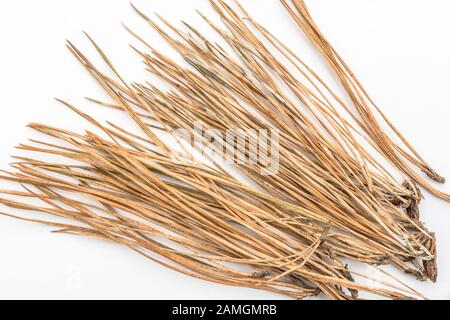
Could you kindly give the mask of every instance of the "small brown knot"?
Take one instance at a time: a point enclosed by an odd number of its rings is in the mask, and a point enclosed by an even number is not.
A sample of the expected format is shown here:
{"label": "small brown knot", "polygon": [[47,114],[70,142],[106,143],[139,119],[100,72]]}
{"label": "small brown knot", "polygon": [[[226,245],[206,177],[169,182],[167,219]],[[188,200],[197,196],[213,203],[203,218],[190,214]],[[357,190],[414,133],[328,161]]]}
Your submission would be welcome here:
{"label": "small brown knot", "polygon": [[424,261],[424,265],[425,273],[431,281],[435,283],[437,280],[438,273],[437,264],[436,240],[436,239],[435,235],[436,234],[432,233],[429,235],[433,238],[427,238],[424,244],[423,244],[431,254],[433,257],[433,259],[428,261]]}
{"label": "small brown knot", "polygon": [[252,274],[251,278],[256,279],[262,279],[266,278],[272,274],[272,270],[268,269],[267,270],[259,271],[261,272],[256,272]]}
{"label": "small brown knot", "polygon": [[379,260],[376,264],[377,266],[381,266],[390,264],[391,262],[391,258],[388,256],[383,256],[385,257],[380,257]]}
{"label": "small brown knot", "polygon": [[[351,273],[350,272],[348,268],[348,265],[345,266],[345,271],[343,272],[345,277],[348,280],[352,282],[355,282],[355,280]],[[355,289],[350,289],[349,287],[348,291],[349,290],[353,299],[357,299],[359,295],[359,291]]]}
{"label": "small brown knot", "polygon": [[436,240],[435,233],[429,233],[428,235],[421,233],[417,235],[416,234],[416,238],[419,243],[429,251],[433,258],[430,260],[423,261],[424,273],[427,278],[433,282],[437,281],[438,272],[437,263]]}
{"label": "small brown knot", "polygon": [[401,185],[404,187],[408,190],[412,192],[417,194],[417,198],[410,198],[407,203],[408,204],[405,208],[407,214],[411,219],[415,221],[419,221],[420,219],[420,215],[419,206],[422,196],[419,189],[418,188],[407,181],[406,181]]}
{"label": "small brown knot", "polygon": [[427,168],[422,170],[429,178],[439,183],[444,184],[446,181],[446,179],[438,174],[437,172],[430,168]]}
{"label": "small brown knot", "polygon": [[406,212],[409,217],[413,220],[415,221],[419,221],[420,219],[420,214],[418,202],[416,200],[412,200],[409,207],[406,208]]}
{"label": "small brown knot", "polygon": [[410,274],[414,276],[419,280],[422,281],[426,281],[428,278],[428,276],[423,274],[422,272],[415,269],[409,269],[405,271],[406,274]]}

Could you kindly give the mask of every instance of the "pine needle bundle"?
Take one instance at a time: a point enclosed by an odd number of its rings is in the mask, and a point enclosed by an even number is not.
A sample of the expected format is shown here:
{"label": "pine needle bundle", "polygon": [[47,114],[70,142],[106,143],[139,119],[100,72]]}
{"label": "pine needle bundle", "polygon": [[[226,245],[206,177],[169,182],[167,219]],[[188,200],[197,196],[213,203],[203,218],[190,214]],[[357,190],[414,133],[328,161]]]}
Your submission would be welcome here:
{"label": "pine needle bundle", "polygon": [[[129,83],[123,78],[97,43],[87,36],[111,70],[112,76],[100,70],[70,41],[67,47],[110,97],[111,102],[89,101],[127,114],[141,130],[139,135],[111,122],[104,125],[69,103],[59,101],[101,131],[102,135],[87,131],[82,134],[42,124],[30,124],[31,128],[59,142],[33,141],[35,145],[21,145],[19,149],[58,157],[60,161],[50,162],[34,158],[17,157],[13,172],[4,172],[0,179],[17,182],[24,188],[20,191],[6,190],[4,194],[24,199],[0,198],[0,203],[10,207],[53,215],[71,221],[62,223],[36,218],[12,216],[19,219],[45,224],[58,228],[57,232],[89,236],[119,243],[168,268],[201,279],[222,284],[266,290],[299,299],[323,294],[332,299],[357,299],[362,292],[392,299],[424,298],[421,294],[394,278],[395,284],[378,281],[378,286],[367,286],[360,281],[369,277],[353,270],[346,264],[348,260],[374,266],[393,265],[421,280],[437,281],[435,237],[420,220],[418,205],[422,199],[419,184],[447,201],[449,196],[433,188],[416,170],[421,170],[433,180],[443,183],[444,179],[438,175],[412,147],[370,98],[349,68],[321,33],[302,0],[280,2],[331,66],[353,105],[348,105],[297,55],[249,15],[239,3],[235,3],[235,9],[222,0],[209,0],[225,26],[218,26],[203,14],[199,14],[229,48],[224,48],[187,23],[180,30],[161,17],[158,23],[134,7],[138,14],[174,48],[185,61],[184,65],[175,62],[159,51],[128,27],[128,31],[145,46],[145,50],[133,49],[143,60],[147,70],[170,87],[165,90],[153,83]],[[202,133],[213,130],[218,137],[224,137],[230,127],[248,131],[266,130],[279,132],[279,155],[276,174],[270,174],[266,164],[260,161],[238,162],[234,166],[252,183],[246,184],[237,179],[220,161],[213,159],[206,163],[194,160],[190,148],[175,152],[156,132],[163,132],[185,146],[177,131],[183,128],[191,138],[197,134],[195,125],[202,123]],[[234,143],[222,139],[217,149],[240,149],[248,156],[257,143],[251,140]],[[400,183],[380,162],[380,158],[387,160],[405,177]],[[375,114],[380,115],[403,145],[397,144],[389,132],[384,132]],[[201,133],[200,138],[187,144],[212,144],[214,138]],[[44,206],[30,204],[25,199],[38,199]]]}

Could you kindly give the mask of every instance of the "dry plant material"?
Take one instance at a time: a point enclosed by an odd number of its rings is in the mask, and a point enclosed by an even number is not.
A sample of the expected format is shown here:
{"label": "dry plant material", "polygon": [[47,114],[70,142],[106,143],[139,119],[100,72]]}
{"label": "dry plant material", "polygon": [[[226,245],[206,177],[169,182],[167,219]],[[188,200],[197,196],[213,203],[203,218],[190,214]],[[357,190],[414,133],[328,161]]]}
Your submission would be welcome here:
{"label": "dry plant material", "polygon": [[[93,40],[89,39],[110,68],[115,79],[100,71],[69,41],[68,48],[111,98],[111,102],[90,101],[127,114],[141,130],[139,136],[113,123],[102,124],[65,101],[60,101],[103,132],[80,134],[42,124],[31,124],[30,127],[58,142],[33,141],[35,145],[22,145],[19,149],[60,157],[53,163],[33,158],[17,157],[13,172],[4,172],[0,178],[22,184],[24,191],[4,190],[3,194],[24,199],[0,198],[0,202],[9,207],[48,214],[73,221],[69,223],[58,223],[41,219],[13,216],[19,219],[46,224],[58,228],[57,232],[90,236],[120,243],[169,268],[197,278],[222,284],[267,290],[299,299],[323,294],[332,299],[357,299],[360,291],[392,299],[404,299],[423,296],[403,284],[380,283],[375,287],[362,284],[360,280],[367,277],[348,268],[344,261],[350,260],[374,266],[392,264],[419,279],[437,281],[435,237],[420,221],[418,206],[422,198],[418,183],[444,199],[449,197],[433,189],[413,168],[419,168],[435,181],[444,182],[383,115],[384,119],[406,146],[399,146],[383,130],[373,114],[382,112],[370,99],[356,78],[315,25],[303,1],[281,1],[291,16],[330,64],[354,105],[348,107],[313,70],[265,28],[252,19],[239,3],[233,8],[222,0],[210,0],[211,4],[224,23],[222,28],[200,13],[205,21],[230,48],[226,50],[186,22],[182,31],[160,17],[159,23],[134,8],[183,58],[186,64],[180,65],[154,49],[138,34],[127,28],[129,32],[146,46],[145,50],[134,49],[144,61],[147,70],[162,79],[171,89],[163,90],[151,83],[129,83],[123,79],[106,55]],[[245,130],[274,129],[280,130],[280,149],[279,170],[276,175],[266,175],[262,163],[237,164],[237,169],[253,182],[252,187],[242,183],[217,162],[201,163],[192,160],[191,151],[175,152],[155,133],[155,129],[175,137],[175,130],[182,128],[193,133],[194,124],[199,122],[224,134],[231,127]],[[391,162],[406,178],[400,183],[376,160],[381,156]],[[39,199],[43,206],[28,204],[27,199]]]}
{"label": "dry plant material", "polygon": [[[414,170],[414,166],[419,169],[435,182],[441,183],[445,183],[445,178],[439,175],[420,155],[399,131],[389,120],[371,98],[357,78],[345,62],[327,40],[313,20],[304,1],[302,0],[280,0],[283,5],[298,25],[309,38],[327,61],[338,77],[343,87],[352,101],[359,118],[361,128],[365,131],[379,148],[380,152],[394,165],[405,174],[435,195],[447,201],[450,201],[450,195],[444,193],[438,190],[433,186]],[[395,136],[403,142],[404,146],[400,146],[393,141],[387,134],[383,132],[380,124],[377,120],[377,114],[382,117],[383,121],[388,125],[393,132]]]}

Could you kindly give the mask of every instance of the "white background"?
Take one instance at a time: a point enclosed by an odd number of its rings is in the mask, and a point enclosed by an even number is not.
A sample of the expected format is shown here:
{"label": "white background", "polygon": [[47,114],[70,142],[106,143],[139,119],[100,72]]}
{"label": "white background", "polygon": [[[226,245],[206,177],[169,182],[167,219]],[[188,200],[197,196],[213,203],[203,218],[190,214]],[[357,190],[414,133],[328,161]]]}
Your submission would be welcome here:
{"label": "white background", "polygon": [[[7,169],[16,145],[35,135],[26,125],[30,122],[43,122],[68,128],[83,129],[87,126],[73,114],[52,101],[53,97],[68,99],[96,116],[103,116],[106,111],[86,103],[81,97],[104,98],[103,94],[64,47],[65,39],[69,38],[91,55],[92,50],[81,33],[84,29],[94,36],[129,80],[144,80],[146,76],[139,59],[127,46],[132,40],[120,25],[121,20],[133,27],[157,48],[165,48],[162,42],[131,9],[127,0],[13,0],[0,2],[0,169]],[[365,84],[370,93],[399,128],[440,173],[450,179],[450,42],[448,33],[450,29],[450,2],[446,0],[308,0],[311,12],[324,32]],[[90,239],[51,234],[47,227],[19,222],[0,217],[0,298],[127,299],[256,299],[281,297],[257,291],[213,285],[176,274],[152,263],[120,246]],[[399,275],[430,298],[450,299],[450,205],[427,194],[421,209],[422,218],[438,237],[440,277],[437,284],[420,283],[404,275]],[[276,0],[241,0],[251,13],[317,69],[331,79],[328,70],[295,27]],[[211,10],[206,0],[134,0],[135,4],[149,14],[156,11],[174,22],[183,19],[195,23],[199,20],[193,9],[200,9],[209,14]],[[126,125],[126,119],[118,119]],[[0,189],[7,187],[1,182]]]}

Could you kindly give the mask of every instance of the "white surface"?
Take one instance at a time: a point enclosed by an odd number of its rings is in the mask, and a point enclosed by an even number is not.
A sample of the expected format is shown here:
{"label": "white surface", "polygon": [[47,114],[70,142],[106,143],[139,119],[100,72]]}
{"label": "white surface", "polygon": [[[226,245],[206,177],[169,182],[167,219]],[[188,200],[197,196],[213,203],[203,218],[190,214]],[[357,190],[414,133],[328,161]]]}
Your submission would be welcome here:
{"label": "white surface", "polygon": [[[450,146],[448,141],[450,134],[450,42],[448,38],[450,2],[445,0],[420,1],[416,0],[308,0],[311,11],[324,32],[359,76],[371,94],[414,145],[440,173],[450,179]],[[156,37],[129,7],[128,0],[11,0],[0,2],[0,86],[1,90],[0,129],[0,168],[7,169],[14,146],[35,135],[26,126],[30,121],[41,122],[82,130],[86,125],[71,113],[52,101],[52,96],[60,97],[82,106],[89,106],[81,98],[85,96],[103,98],[101,91],[64,48],[64,40],[69,37],[86,52],[93,53],[81,33],[82,29],[88,31],[99,41],[129,80],[143,80],[146,76],[138,58],[131,52],[127,45],[132,40],[119,23],[124,21],[145,36],[155,47],[165,48],[160,38]],[[213,285],[179,275],[154,264],[120,246],[90,239],[50,234],[47,227],[18,222],[0,216],[0,299],[23,298],[177,299],[248,299],[281,298],[264,292]],[[450,299],[450,205],[428,195],[421,208],[423,219],[438,238],[440,276],[437,284],[420,283],[406,276],[400,276],[430,298]],[[243,4],[264,24],[308,61],[321,63],[276,0],[242,0]],[[149,14],[155,11],[175,22],[179,20],[198,21],[194,9],[211,12],[207,0],[136,0],[133,2]],[[94,107],[89,113],[100,116],[106,111]],[[323,64],[319,64],[319,70],[327,71]]]}

